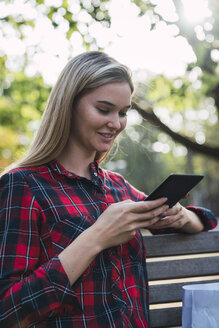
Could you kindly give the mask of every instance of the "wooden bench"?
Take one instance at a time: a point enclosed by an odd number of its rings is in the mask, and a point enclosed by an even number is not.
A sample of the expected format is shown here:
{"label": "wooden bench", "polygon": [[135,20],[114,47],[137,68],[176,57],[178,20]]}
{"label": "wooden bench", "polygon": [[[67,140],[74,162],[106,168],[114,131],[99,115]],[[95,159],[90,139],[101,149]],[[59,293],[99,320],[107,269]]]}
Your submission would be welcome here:
{"label": "wooden bench", "polygon": [[151,328],[158,327],[181,327],[182,301],[182,286],[188,284],[219,282],[219,231],[212,231],[210,232],[204,232],[197,234],[178,234],[156,235],[144,235],[144,241],[146,246],[147,260],[147,266],[149,283],[150,297],[150,312]]}

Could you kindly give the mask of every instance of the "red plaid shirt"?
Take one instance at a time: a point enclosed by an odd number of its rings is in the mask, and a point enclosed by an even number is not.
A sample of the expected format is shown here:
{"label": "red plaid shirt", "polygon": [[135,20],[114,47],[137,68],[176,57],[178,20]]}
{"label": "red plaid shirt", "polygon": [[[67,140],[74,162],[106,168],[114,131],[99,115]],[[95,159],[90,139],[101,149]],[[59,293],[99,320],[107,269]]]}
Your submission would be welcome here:
{"label": "red plaid shirt", "polygon": [[[67,276],[58,257],[59,253],[64,249],[83,231],[92,225],[99,216],[110,204],[127,199],[137,201],[145,199],[145,194],[140,192],[126,182],[121,175],[100,169],[96,163],[91,164],[92,181],[77,176],[67,171],[57,162],[53,162],[48,165],[29,169],[15,169],[1,178],[0,191],[0,293],[0,327],[11,328],[19,327],[82,328],[88,327],[117,328],[123,327],[127,328],[148,327],[148,293],[144,246],[140,232],[127,243],[105,250],[99,254],[77,281],[71,286]],[[192,209],[198,211],[207,229],[215,227],[216,222],[212,213],[204,209],[196,209]]]}

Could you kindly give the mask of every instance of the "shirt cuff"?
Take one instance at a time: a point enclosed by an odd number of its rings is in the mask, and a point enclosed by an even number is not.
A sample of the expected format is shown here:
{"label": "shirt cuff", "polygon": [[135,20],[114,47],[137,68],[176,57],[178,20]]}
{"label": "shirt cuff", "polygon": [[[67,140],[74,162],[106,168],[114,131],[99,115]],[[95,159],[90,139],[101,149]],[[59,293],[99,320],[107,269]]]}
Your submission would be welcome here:
{"label": "shirt cuff", "polygon": [[217,220],[213,213],[208,209],[200,207],[188,206],[187,205],[187,209],[192,211],[198,215],[201,221],[204,226],[204,230],[202,231],[207,231],[213,229],[217,226]]}
{"label": "shirt cuff", "polygon": [[[61,309],[62,314],[71,314],[71,316],[74,311],[74,314],[81,313],[82,309],[81,304],[80,304],[74,289],[72,287],[69,280],[67,275],[63,267],[59,258],[60,257],[54,257],[48,262],[44,265],[44,268],[47,274],[48,278],[50,282],[53,286],[56,294],[57,299],[61,306],[60,311]],[[76,288],[78,284],[74,284],[74,288]]]}

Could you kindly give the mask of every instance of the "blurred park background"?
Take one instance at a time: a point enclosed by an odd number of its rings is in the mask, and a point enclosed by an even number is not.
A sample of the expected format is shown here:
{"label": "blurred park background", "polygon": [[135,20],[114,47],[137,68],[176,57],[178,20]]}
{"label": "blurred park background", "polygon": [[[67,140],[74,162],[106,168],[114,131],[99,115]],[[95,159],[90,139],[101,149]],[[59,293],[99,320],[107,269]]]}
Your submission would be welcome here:
{"label": "blurred park background", "polygon": [[115,147],[103,165],[108,169],[119,172],[134,185],[149,194],[169,173],[191,173],[204,174],[205,178],[190,194],[189,200],[183,200],[184,204],[198,204],[212,209],[218,217],[219,215],[219,43],[219,0],[51,0],[0,0],[0,170],[22,157],[29,145],[38,127],[49,93],[61,70],[70,58],[86,50],[103,50],[132,69],[136,88],[133,100],[133,107],[128,116],[127,128],[119,139],[119,148]]}

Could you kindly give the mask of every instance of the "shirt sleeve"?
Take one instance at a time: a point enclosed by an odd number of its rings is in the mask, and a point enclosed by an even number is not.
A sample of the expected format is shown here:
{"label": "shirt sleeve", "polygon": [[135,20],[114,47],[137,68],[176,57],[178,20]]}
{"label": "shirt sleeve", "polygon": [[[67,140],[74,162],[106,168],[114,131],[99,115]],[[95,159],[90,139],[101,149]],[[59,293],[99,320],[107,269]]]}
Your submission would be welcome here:
{"label": "shirt sleeve", "polygon": [[204,231],[207,231],[213,229],[217,226],[217,219],[214,215],[213,212],[208,209],[201,207],[187,206],[187,210],[188,209],[196,213],[199,217],[204,226]]}
{"label": "shirt sleeve", "polygon": [[[203,224],[204,228],[203,232],[204,231],[208,231],[213,229],[216,228],[217,224],[217,219],[211,210],[202,207],[188,206],[186,208],[196,213]],[[165,229],[150,229],[151,233],[154,234],[163,234],[174,233],[179,232],[179,230],[174,228],[167,228]]]}
{"label": "shirt sleeve", "polygon": [[[199,217],[204,226],[204,231],[207,231],[213,229],[217,226],[217,219],[212,211],[208,209],[202,207],[188,206],[186,208],[196,213]],[[147,195],[142,192],[141,192],[134,187],[125,180],[125,181],[127,188],[133,196],[133,199],[137,201],[142,201],[146,200],[147,196]],[[179,232],[179,230],[172,228],[168,228],[164,229],[148,229],[154,234],[159,234],[170,233]]]}
{"label": "shirt sleeve", "polygon": [[[30,327],[35,323],[57,315],[81,312],[81,308],[77,298],[58,257],[47,258],[44,254],[53,253],[49,250],[45,253],[41,244],[40,228],[41,210],[31,191],[26,183],[20,173],[10,173],[5,175],[1,178],[0,191],[0,327]],[[39,259],[45,258],[45,262],[39,264]]]}

